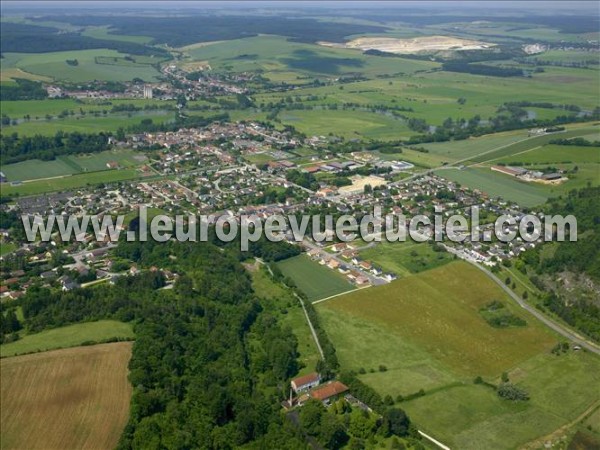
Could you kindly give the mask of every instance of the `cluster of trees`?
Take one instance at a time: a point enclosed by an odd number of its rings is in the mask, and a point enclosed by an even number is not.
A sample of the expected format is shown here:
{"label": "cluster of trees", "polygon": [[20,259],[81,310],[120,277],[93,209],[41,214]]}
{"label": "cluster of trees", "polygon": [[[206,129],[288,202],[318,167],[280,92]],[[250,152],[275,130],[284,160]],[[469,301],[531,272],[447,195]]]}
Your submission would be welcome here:
{"label": "cluster of trees", "polygon": [[204,127],[214,122],[229,122],[229,114],[224,113],[208,117],[198,116],[187,116],[177,115],[174,121],[171,122],[155,123],[150,119],[143,119],[139,124],[128,127],[128,131],[132,133],[159,132],[177,131],[181,128],[199,128]]}
{"label": "cluster of trees", "polygon": [[313,174],[294,169],[286,172],[286,179],[291,182],[298,185],[308,189],[314,190],[318,189],[318,183],[316,179]]}
{"label": "cluster of trees", "polygon": [[513,102],[508,102],[503,105],[511,105],[521,107],[533,107],[549,109],[563,109],[569,111],[577,112],[582,111],[580,107],[576,105],[564,104],[556,104],[549,102],[543,102],[521,101],[517,101]]}
{"label": "cluster of trees", "polygon": [[523,76],[523,70],[518,68],[493,66],[481,64],[473,64],[461,61],[453,61],[449,62],[442,63],[442,70],[446,71],[472,74],[477,75],[503,77],[518,77]]}
{"label": "cluster of trees", "polygon": [[15,79],[16,84],[3,84],[2,88],[0,91],[0,101],[31,100],[38,100],[47,98],[48,94],[40,82],[23,79]]}
{"label": "cluster of trees", "polygon": [[302,408],[299,413],[299,422],[303,429],[308,430],[307,434],[313,437],[319,444],[328,449],[338,449],[346,445],[350,448],[365,448],[366,444],[374,445],[376,436],[387,437],[391,436],[408,437],[417,437],[416,431],[411,425],[410,420],[402,410],[397,408],[384,408],[380,416],[362,409],[358,406],[351,406],[343,400],[339,400],[326,409],[321,402],[314,400],[309,400]]}
{"label": "cluster of trees", "polygon": [[527,391],[507,381],[502,383],[498,386],[497,391],[498,396],[504,399],[515,401],[522,401],[529,400],[529,395]]}
{"label": "cluster of trees", "polygon": [[0,135],[0,155],[3,163],[6,164],[18,162],[30,159],[53,160],[56,156],[83,153],[81,152],[90,153],[100,152],[108,149],[108,138],[111,133],[86,133],[74,132],[68,133],[59,131],[53,136],[44,136],[40,135],[28,136],[20,136],[16,133]]}
{"label": "cluster of trees", "polygon": [[4,343],[18,339],[18,335],[16,333],[22,329],[22,325],[19,321],[15,312],[14,308],[8,309],[4,314],[4,307],[0,312],[0,343]]}
{"label": "cluster of trees", "polygon": [[584,138],[578,137],[579,138],[563,139],[557,139],[550,141],[550,144],[560,145],[567,146],[571,146],[594,147],[600,147],[600,141],[589,141]]}

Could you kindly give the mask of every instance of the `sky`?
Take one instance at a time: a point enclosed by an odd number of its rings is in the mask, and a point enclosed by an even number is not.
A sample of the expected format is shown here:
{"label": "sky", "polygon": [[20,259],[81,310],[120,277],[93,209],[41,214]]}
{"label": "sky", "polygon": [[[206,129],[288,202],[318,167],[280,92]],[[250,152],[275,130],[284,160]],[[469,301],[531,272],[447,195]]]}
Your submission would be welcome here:
{"label": "sky", "polygon": [[335,1],[329,0],[299,1],[289,0],[256,1],[250,0],[212,1],[189,1],[173,0],[151,1],[114,0],[104,1],[91,0],[65,1],[56,1],[2,0],[3,6],[36,7],[62,7],[67,6],[72,8],[74,3],[81,5],[99,7],[112,6],[125,7],[129,8],[136,7],[165,7],[169,8],[176,7],[180,8],[193,7],[197,5],[216,7],[229,7],[243,6],[247,7],[282,6],[338,7],[341,2],[356,8],[409,7],[428,7],[426,6],[464,9],[527,9],[537,8],[563,10],[586,10],[600,14],[600,7],[598,1],[494,1],[468,0],[454,1],[450,0],[436,1],[382,1],[378,0],[354,1],[343,0]]}
{"label": "sky", "polygon": [[78,9],[85,10],[113,10],[118,9],[169,10],[173,12],[184,10],[243,9],[281,10],[288,8],[326,9],[333,10],[339,9],[342,3],[345,11],[367,9],[371,12],[386,9],[406,10],[416,12],[431,10],[439,14],[452,15],[471,15],[468,13],[493,12],[508,16],[513,15],[534,14],[539,16],[560,14],[573,15],[595,15],[600,18],[600,1],[505,1],[467,0],[455,1],[451,0],[441,1],[391,1],[372,0],[368,1],[328,0],[301,1],[285,0],[258,1],[248,0],[202,1],[183,1],[179,0],[145,1],[119,0],[105,1],[87,0],[39,1],[17,0],[1,0],[1,14],[32,13],[36,11],[45,12],[69,10],[76,13]]}

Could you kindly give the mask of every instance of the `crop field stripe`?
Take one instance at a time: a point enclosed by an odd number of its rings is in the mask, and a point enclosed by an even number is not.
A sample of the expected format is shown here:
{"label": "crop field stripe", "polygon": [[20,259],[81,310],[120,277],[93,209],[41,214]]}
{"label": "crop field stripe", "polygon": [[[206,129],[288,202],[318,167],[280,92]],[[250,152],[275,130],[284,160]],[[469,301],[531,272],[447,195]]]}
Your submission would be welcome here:
{"label": "crop field stripe", "polygon": [[289,277],[297,284],[298,288],[306,294],[310,302],[353,289],[353,285],[348,282],[342,275],[333,270],[323,266],[316,262],[311,260],[308,256],[304,254],[276,263],[285,276]]}
{"label": "crop field stripe", "polygon": [[129,405],[132,389],[127,378],[127,367],[131,354],[132,343],[113,343],[53,351],[3,359],[0,366],[2,403],[0,417],[3,450],[30,449],[58,450],[75,448],[93,450],[115,449],[129,416]]}
{"label": "crop field stripe", "polygon": [[74,173],[80,173],[84,171],[83,168],[67,155],[62,155],[57,157],[57,159],[61,161],[70,167],[74,170]]}
{"label": "crop field stripe", "polygon": [[529,149],[533,145],[538,146],[546,144],[553,140],[558,139],[572,138],[584,135],[589,133],[590,129],[582,129],[568,130],[563,132],[553,133],[541,136],[534,137],[520,141],[510,145],[497,149],[493,152],[486,152],[476,157],[470,159],[471,162],[481,163],[494,160],[506,156],[512,155],[521,151]]}

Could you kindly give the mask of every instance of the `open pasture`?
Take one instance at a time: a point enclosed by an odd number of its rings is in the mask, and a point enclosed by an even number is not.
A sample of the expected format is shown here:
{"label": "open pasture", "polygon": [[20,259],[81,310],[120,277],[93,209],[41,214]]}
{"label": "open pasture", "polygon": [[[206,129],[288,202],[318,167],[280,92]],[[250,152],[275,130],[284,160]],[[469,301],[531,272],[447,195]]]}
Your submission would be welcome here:
{"label": "open pasture", "polygon": [[7,184],[2,186],[2,196],[10,196],[19,195],[23,196],[39,194],[47,192],[59,191],[78,188],[86,186],[91,186],[104,183],[110,183],[140,178],[141,174],[135,169],[123,169],[121,170],[108,170],[96,172],[80,174],[56,178],[36,180],[15,185],[9,185]]}
{"label": "open pasture", "polygon": [[115,162],[122,168],[128,168],[140,165],[142,163],[147,159],[146,156],[141,153],[125,149],[118,150],[113,150],[90,154],[86,154],[67,157],[75,164],[81,168],[81,172],[87,172],[102,171],[108,169],[107,164],[111,162]]}
{"label": "open pasture", "polygon": [[16,181],[23,181],[44,178],[63,176],[74,174],[77,170],[59,158],[51,161],[42,161],[34,159],[12,164],[1,166],[1,170],[5,175],[9,182]]}
{"label": "open pasture", "polygon": [[[531,78],[522,77],[506,78],[481,76],[441,71],[426,71],[416,74],[393,74],[388,77],[372,79],[346,84],[342,86],[332,85],[317,87],[304,87],[294,91],[294,97],[298,95],[306,106],[351,103],[366,107],[374,105],[384,105],[404,108],[399,113],[409,118],[423,119],[429,124],[439,126],[448,118],[469,120],[478,114],[483,122],[497,115],[497,110],[504,102],[548,102],[559,105],[575,104],[590,112],[597,106],[595,100],[600,94],[598,83],[598,71],[572,68],[548,67],[544,73],[536,74]],[[535,116],[545,120],[559,115],[574,114],[562,109],[528,108]],[[288,96],[288,92],[259,94],[256,98],[258,104],[280,101]],[[464,99],[464,104],[457,103],[459,99]],[[373,57],[383,59],[396,59]]]}
{"label": "open pasture", "polygon": [[23,336],[17,341],[0,346],[0,357],[4,357],[77,346],[87,342],[99,342],[114,338],[126,340],[133,339],[134,335],[131,324],[110,320],[100,320],[102,321],[81,323],[43,331],[42,332]]}
{"label": "open pasture", "polygon": [[3,359],[0,369],[2,382],[1,386],[2,402],[1,416],[2,434],[1,446],[2,450],[17,449],[82,449],[107,450],[115,448],[128,419],[131,388],[127,378],[127,365],[131,355],[131,343],[113,343],[86,347],[80,347]]}
{"label": "open pasture", "polygon": [[301,291],[305,293],[309,301],[314,301],[354,289],[354,286],[347,281],[342,275],[337,272],[326,267],[322,266],[305,255],[298,255],[298,256],[278,262],[277,265],[284,275],[292,279]]}
{"label": "open pasture", "polygon": [[427,143],[418,145],[417,147],[422,147],[428,150],[430,154],[438,156],[446,162],[451,163],[475,157],[479,155],[509,146],[517,142],[526,141],[528,138],[526,129],[513,131],[475,137],[463,140],[452,141],[436,143]]}
{"label": "open pasture", "polygon": [[[7,53],[10,63],[9,68],[17,68],[30,73],[63,81],[80,82],[97,80],[112,81],[129,81],[137,77],[147,81],[156,81],[159,73],[155,68],[147,64],[134,64],[130,66],[119,66],[117,69],[114,65],[97,63],[97,57],[104,57],[122,58],[127,55],[110,49],[94,49],[90,50],[84,50],[38,53]],[[69,65],[66,60],[77,60],[78,65]]]}
{"label": "open pasture", "polygon": [[259,36],[220,42],[187,50],[190,60],[207,62],[213,70],[252,71],[260,69],[264,70],[267,76],[271,73],[282,73],[285,79],[292,79],[295,73],[298,77],[315,76],[334,76],[358,74],[369,75],[384,73],[392,74],[400,72],[412,73],[418,70],[425,70],[439,66],[435,63],[397,58],[386,58],[364,55],[359,51],[326,47],[288,41],[285,37],[273,36]]}
{"label": "open pasture", "polygon": [[551,187],[543,186],[536,183],[530,183],[518,180],[517,178],[495,172],[488,168],[468,168],[460,170],[452,168],[448,169],[440,169],[434,172],[437,175],[472,189],[477,189],[485,193],[491,197],[501,197],[506,200],[515,202],[521,206],[530,207],[536,206],[545,202],[552,195]]}
{"label": "open pasture", "polygon": [[111,150],[92,154],[74,155],[63,155],[58,157],[54,160],[47,161],[43,161],[35,159],[1,166],[0,168],[7,178],[8,182],[42,179],[72,175],[84,172],[90,172],[105,171],[110,168],[106,165],[110,162],[115,162],[122,168],[131,168],[140,165],[146,160],[146,157],[140,153],[125,149],[119,150]]}
{"label": "open pasture", "polygon": [[598,358],[586,353],[573,353],[560,356],[541,354],[514,368],[509,374],[510,380],[527,390],[531,398],[528,402],[507,402],[500,399],[493,390],[487,387],[473,384],[441,390],[402,404],[412,419],[423,426],[424,432],[430,432],[447,444],[460,449],[479,449],[483,448],[506,449],[518,448],[527,443],[546,435],[571,422],[599,399],[598,394],[592,387],[598,385],[600,364]]}
{"label": "open pasture", "polygon": [[[426,395],[399,403],[419,428],[450,447],[468,450],[485,448],[508,449],[517,448],[574,420],[599,398],[593,387],[599,383],[600,359],[586,352],[572,352],[557,357],[548,351],[558,342],[558,337],[513,303],[497,285],[475,268],[463,262],[454,262],[444,266],[401,279],[387,285],[354,292],[318,304],[317,309],[323,325],[334,345],[343,370],[356,370],[363,381],[383,395],[406,396],[423,389]],[[527,326],[520,328],[492,328],[481,316],[479,309],[493,299],[502,301],[511,312],[527,321]],[[531,400],[527,402],[510,402],[500,399],[492,388],[472,383],[477,375],[496,385],[502,372],[507,372],[511,381],[530,392]]]}
{"label": "open pasture", "polygon": [[413,134],[403,121],[386,115],[363,111],[340,110],[332,111],[310,110],[312,111],[283,111],[278,115],[284,125],[291,125],[300,131],[310,135],[321,135],[326,136],[330,133],[350,139],[376,139],[387,140],[398,139],[402,137],[408,137]]}
{"label": "open pasture", "polygon": [[[379,325],[391,332],[407,339],[427,352],[436,360],[456,372],[469,376],[473,375],[497,376],[502,372],[538,353],[551,348],[557,339],[533,319],[511,303],[504,292],[482,272],[461,260],[423,273],[398,280],[386,285],[358,291],[332,299],[319,305],[331,311],[346,313]],[[493,328],[479,315],[479,309],[493,300],[501,300],[512,313],[527,320],[528,325],[521,328]]]}
{"label": "open pasture", "polygon": [[480,163],[483,162],[494,161],[500,158],[529,150],[547,144],[556,139],[568,139],[583,136],[597,131],[597,127],[591,126],[588,124],[577,124],[562,132],[551,133],[532,137],[516,142],[510,145],[495,149],[471,158],[471,161]]}
{"label": "open pasture", "polygon": [[498,161],[509,165],[515,162],[520,163],[528,167],[550,164],[589,163],[600,164],[600,147],[585,147],[548,144],[534,149],[502,158]]}
{"label": "open pasture", "polygon": [[30,136],[38,134],[43,135],[54,135],[59,131],[89,133],[107,131],[115,132],[121,127],[126,128],[130,126],[139,124],[144,119],[151,119],[156,123],[169,122],[173,120],[173,113],[166,111],[164,112],[152,112],[141,114],[115,114],[94,116],[88,115],[84,117],[77,116],[73,117],[69,116],[65,118],[54,118],[50,120],[34,120],[22,122],[17,125],[4,128],[3,129],[11,133],[15,132],[24,136]]}
{"label": "open pasture", "polygon": [[68,112],[73,111],[74,115],[80,115],[81,111],[88,113],[97,111],[101,112],[105,111],[109,112],[114,106],[123,105],[132,105],[142,108],[147,105],[172,106],[174,102],[155,99],[112,99],[108,100],[90,99],[81,100],[71,99],[46,99],[42,100],[2,101],[2,113],[17,119],[21,118],[25,115],[29,115],[31,120],[40,119],[44,119],[47,114],[54,116],[61,114],[64,110]]}
{"label": "open pasture", "polygon": [[387,242],[382,242],[375,246],[360,252],[360,256],[366,260],[371,261],[380,266],[385,270],[404,276],[438,267],[452,261],[453,256],[445,252],[435,252],[432,246],[426,243],[417,243],[409,240],[406,242],[399,242],[395,243]]}

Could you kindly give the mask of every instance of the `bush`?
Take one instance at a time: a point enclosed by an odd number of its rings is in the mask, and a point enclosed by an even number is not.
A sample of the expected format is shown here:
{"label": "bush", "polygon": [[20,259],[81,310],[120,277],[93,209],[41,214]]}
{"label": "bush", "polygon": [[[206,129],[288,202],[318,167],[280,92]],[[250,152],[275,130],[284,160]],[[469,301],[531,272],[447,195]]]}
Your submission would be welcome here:
{"label": "bush", "polygon": [[525,390],[514,385],[508,382],[504,382],[498,387],[497,392],[500,397],[507,400],[516,401],[524,401],[529,400],[529,394]]}

